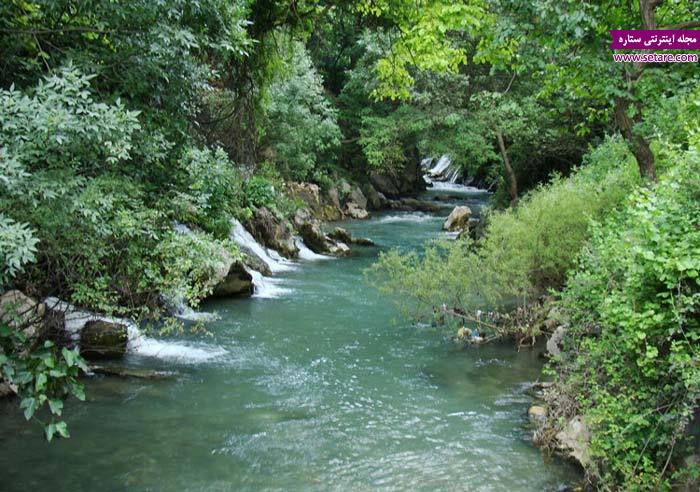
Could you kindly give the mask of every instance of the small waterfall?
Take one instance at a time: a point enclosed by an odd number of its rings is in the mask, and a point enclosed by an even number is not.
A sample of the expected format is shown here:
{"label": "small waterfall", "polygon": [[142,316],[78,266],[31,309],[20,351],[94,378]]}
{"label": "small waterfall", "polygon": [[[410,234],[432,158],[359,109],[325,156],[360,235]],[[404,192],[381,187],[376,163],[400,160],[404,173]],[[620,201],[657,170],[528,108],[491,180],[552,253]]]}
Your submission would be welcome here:
{"label": "small waterfall", "polygon": [[[482,191],[473,187],[463,185],[461,171],[458,167],[452,164],[449,156],[443,154],[432,168],[423,168],[428,170],[424,176],[425,181],[432,186],[434,190],[459,191]],[[423,159],[421,164],[429,166],[432,164],[432,159]]]}
{"label": "small waterfall", "polygon": [[231,223],[233,227],[229,237],[246,251],[256,256],[268,266],[272,273],[292,270],[295,268],[294,264],[290,261],[284,258],[276,251],[265,247],[258,243],[255,239],[243,226],[238,220],[232,219]]}
{"label": "small waterfall", "polygon": [[[233,227],[230,236],[232,240],[248,253],[254,255],[267,265],[271,272],[276,273],[295,269],[296,265],[291,261],[281,256],[278,252],[273,249],[265,247],[256,241],[254,237],[250,234],[238,220],[232,219],[232,223]],[[262,298],[277,298],[292,292],[292,289],[286,288],[280,286],[281,280],[263,276],[259,271],[249,269],[253,278],[254,292],[253,297]]]}
{"label": "small waterfall", "polygon": [[54,297],[49,297],[43,301],[49,309],[64,313],[65,323],[65,329],[76,343],[80,341],[80,332],[88,322],[97,320],[126,325],[128,337],[127,348],[128,353],[142,356],[153,357],[187,363],[201,362],[220,357],[227,352],[222,348],[200,344],[196,345],[182,342],[158,340],[144,335],[135,323],[127,319],[104,316],[89,312],[80,310],[71,304]]}
{"label": "small waterfall", "polygon": [[200,344],[195,345],[182,342],[160,340],[145,336],[134,323],[129,322],[127,325],[128,333],[128,343],[127,348],[128,352],[134,354],[146,357],[152,357],[184,363],[197,363],[211,360],[219,358],[228,353],[223,348],[219,347]]}
{"label": "small waterfall", "polygon": [[179,295],[180,296],[175,296],[166,300],[166,305],[168,305],[172,314],[176,317],[183,320],[197,322],[201,321],[206,322],[214,321],[219,319],[218,314],[194,310],[187,304],[183,296]]}
{"label": "small waterfall", "polygon": [[313,261],[317,260],[321,260],[332,259],[332,257],[315,253],[307,247],[301,238],[297,236],[295,239],[295,244],[299,250],[299,258],[303,260]]}
{"label": "small waterfall", "polygon": [[254,292],[253,297],[260,298],[279,298],[292,292],[292,289],[280,286],[281,279],[277,279],[263,276],[260,272],[250,269],[250,272],[253,278]]}
{"label": "small waterfall", "polygon": [[451,162],[449,156],[443,154],[439,159],[435,166],[428,171],[429,176],[433,178],[438,178],[442,177],[446,170],[451,166]]}

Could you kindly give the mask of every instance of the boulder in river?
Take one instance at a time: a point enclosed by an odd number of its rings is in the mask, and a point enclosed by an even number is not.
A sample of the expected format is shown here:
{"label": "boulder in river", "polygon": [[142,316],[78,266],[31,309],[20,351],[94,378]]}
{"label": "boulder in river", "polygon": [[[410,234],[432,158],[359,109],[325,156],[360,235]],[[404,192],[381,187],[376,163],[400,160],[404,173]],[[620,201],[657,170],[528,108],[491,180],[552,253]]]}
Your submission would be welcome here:
{"label": "boulder in river", "polygon": [[352,243],[353,239],[350,233],[345,229],[340,227],[336,227],[332,232],[328,234],[328,237],[337,241],[340,241],[348,244]]}
{"label": "boulder in river", "polygon": [[356,244],[356,245],[372,247],[376,245],[374,241],[372,239],[366,238],[353,238],[352,240],[352,244]]}
{"label": "boulder in river", "polygon": [[326,254],[336,256],[347,256],[350,252],[349,246],[341,241],[337,241],[331,237],[323,233],[320,221],[310,216],[309,212],[305,210],[299,210],[295,216],[294,222],[305,244],[314,252],[318,254]]}
{"label": "boulder in river", "polygon": [[440,206],[432,202],[420,200],[413,198],[401,198],[394,200],[386,200],[385,204],[387,208],[399,211],[420,211],[430,213],[436,213],[442,210]]}
{"label": "boulder in river", "polygon": [[340,227],[336,227],[332,232],[328,234],[329,238],[335,241],[341,242],[347,244],[345,245],[354,244],[364,246],[375,246],[375,242],[368,238],[354,238],[350,232],[345,229]]}
{"label": "boulder in river", "polygon": [[105,320],[93,320],[87,322],[80,333],[80,351],[81,355],[87,358],[119,358],[124,356],[126,352],[128,340],[128,329],[126,324],[117,323]]}
{"label": "boulder in river", "polygon": [[414,158],[410,159],[399,169],[382,173],[375,172],[370,175],[370,182],[378,191],[389,197],[394,198],[407,195],[412,195],[424,190],[427,188],[426,183],[423,177],[423,172],[420,165],[420,160],[418,156],[414,156]]}
{"label": "boulder in river", "polygon": [[295,244],[292,225],[287,221],[276,217],[270,210],[265,207],[261,207],[255,210],[253,217],[248,222],[248,228],[253,236],[261,243],[270,248],[274,249],[287,258],[296,258],[299,251]]}
{"label": "boulder in river", "polygon": [[231,297],[238,296],[247,297],[252,295],[254,291],[253,277],[250,271],[242,261],[234,261],[230,265],[226,274],[213,288],[213,296],[218,297]]}
{"label": "boulder in river", "polygon": [[354,202],[347,202],[345,209],[345,214],[349,217],[353,219],[362,220],[369,218],[370,215],[365,208],[360,207],[359,205]]}
{"label": "boulder in river", "polygon": [[449,231],[460,231],[467,228],[468,222],[472,212],[470,208],[466,206],[456,206],[447,218],[443,225],[443,229]]}
{"label": "boulder in river", "polygon": [[362,188],[363,195],[366,197],[367,203],[365,208],[372,210],[380,210],[384,205],[385,197],[377,191],[373,185],[367,182]]}

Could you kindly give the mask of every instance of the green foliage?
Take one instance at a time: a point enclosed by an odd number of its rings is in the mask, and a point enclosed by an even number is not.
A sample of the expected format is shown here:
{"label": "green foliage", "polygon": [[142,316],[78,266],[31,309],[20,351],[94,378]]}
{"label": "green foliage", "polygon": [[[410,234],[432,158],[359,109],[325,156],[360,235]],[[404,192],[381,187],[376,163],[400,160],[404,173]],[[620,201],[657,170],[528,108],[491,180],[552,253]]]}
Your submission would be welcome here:
{"label": "green foliage", "polygon": [[283,177],[299,181],[317,180],[317,176],[330,171],[334,162],[334,154],[340,143],[341,134],[337,122],[337,111],[333,108],[323,92],[322,80],[316,71],[303,45],[292,42],[290,55],[279,75],[269,87],[269,101],[266,114],[265,133],[271,152],[270,160],[274,161]]}
{"label": "green foliage", "polygon": [[514,297],[525,303],[535,298],[548,288],[563,286],[567,271],[575,264],[576,256],[589,234],[588,227],[591,219],[599,219],[612,210],[624,199],[637,182],[634,165],[626,147],[617,139],[610,139],[603,145],[591,151],[585,164],[569,178],[554,176],[550,183],[539,187],[525,196],[517,208],[490,212],[485,237],[476,247],[469,240],[443,241],[429,247],[423,258],[414,253],[402,254],[396,251],[383,255],[373,268],[384,290],[394,292],[419,311],[427,312],[445,302],[450,306],[469,310],[490,307],[506,298]]}
{"label": "green foliage", "polygon": [[581,412],[594,428],[592,448],[596,466],[588,471],[607,488],[623,487],[627,490],[671,490],[674,470],[682,468],[682,458],[688,451],[687,425],[697,408],[700,384],[700,184],[700,146],[696,135],[690,151],[674,153],[675,165],[653,188],[641,188],[631,196],[625,208],[594,227],[592,237],[581,254],[577,268],[570,276],[561,303],[571,317],[571,326],[566,339],[566,355],[556,367],[561,385],[576,398]]}
{"label": "green foliage", "polygon": [[459,32],[474,36],[487,29],[493,20],[485,0],[470,0],[454,2],[416,2],[403,0],[359,1],[359,9],[363,14],[389,18],[395,26],[398,34],[388,53],[377,62],[376,69],[378,85],[372,96],[379,98],[386,97],[393,99],[410,99],[410,89],[416,81],[410,71],[411,67],[421,71],[427,71],[457,73],[459,66],[467,62],[466,52],[464,48],[451,42],[450,33]]}
{"label": "green foliage", "polygon": [[178,162],[178,167],[184,171],[184,190],[177,193],[174,202],[178,208],[176,219],[183,222],[194,223],[199,225],[219,238],[228,237],[231,216],[236,214],[245,204],[243,180],[239,173],[233,166],[222,149],[218,148],[214,151],[188,147]]}
{"label": "green foliage", "polygon": [[[69,433],[65,421],[61,420],[64,402],[68,397],[73,396],[81,400],[85,399],[83,386],[78,380],[81,371],[89,370],[77,350],[60,349],[49,341],[44,342],[41,348],[29,351],[27,336],[21,331],[0,323],[0,377],[15,386],[25,418],[29,420],[33,418],[44,425],[46,440],[51,441],[56,434],[67,439]],[[44,413],[48,413],[48,420],[45,420]]]}
{"label": "green foliage", "polygon": [[11,219],[0,215],[0,286],[7,285],[17,274],[22,272],[25,265],[34,261],[36,252],[38,240],[27,224],[18,223]]}
{"label": "green foliage", "polygon": [[257,208],[264,207],[273,208],[277,194],[273,185],[270,181],[265,178],[257,176],[254,176],[245,181],[244,187],[247,204],[251,207]]}
{"label": "green foliage", "polygon": [[228,240],[217,240],[204,233],[195,231],[190,233],[171,232],[157,245],[156,255],[163,267],[164,272],[160,281],[159,290],[170,300],[182,300],[191,306],[197,306],[201,299],[211,294],[217,280],[225,276],[231,263],[240,256],[237,247]]}

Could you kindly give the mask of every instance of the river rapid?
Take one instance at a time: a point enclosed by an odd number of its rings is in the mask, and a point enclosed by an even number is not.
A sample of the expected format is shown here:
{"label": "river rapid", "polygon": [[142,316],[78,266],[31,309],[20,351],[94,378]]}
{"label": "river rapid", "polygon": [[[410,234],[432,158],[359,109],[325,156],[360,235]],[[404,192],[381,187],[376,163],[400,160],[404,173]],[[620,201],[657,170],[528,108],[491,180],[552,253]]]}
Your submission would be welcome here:
{"label": "river rapid", "polygon": [[26,423],[14,402],[0,402],[0,490],[134,491],[365,491],[531,491],[556,490],[579,479],[578,471],[564,462],[544,458],[531,444],[526,412],[531,399],[527,389],[540,376],[541,364],[537,351],[518,351],[509,343],[463,349],[452,342],[446,332],[427,326],[416,326],[400,316],[390,299],[379,294],[362,273],[383,249],[421,249],[426,241],[442,236],[441,225],[453,205],[464,202],[475,210],[484,205],[489,196],[473,189],[449,185],[426,194],[460,194],[459,200],[445,205],[444,213],[378,212],[370,220],[342,223],[353,235],[372,238],[379,247],[353,247],[354,255],[342,260],[309,256],[280,271],[257,298],[208,301],[201,308],[220,317],[207,325],[211,335],[188,335],[184,339],[159,341],[163,348],[129,354],[126,365],[175,371],[173,378],[148,380],[96,377],[86,380],[87,403],[67,403],[65,413],[72,437],[46,444],[36,423]]}

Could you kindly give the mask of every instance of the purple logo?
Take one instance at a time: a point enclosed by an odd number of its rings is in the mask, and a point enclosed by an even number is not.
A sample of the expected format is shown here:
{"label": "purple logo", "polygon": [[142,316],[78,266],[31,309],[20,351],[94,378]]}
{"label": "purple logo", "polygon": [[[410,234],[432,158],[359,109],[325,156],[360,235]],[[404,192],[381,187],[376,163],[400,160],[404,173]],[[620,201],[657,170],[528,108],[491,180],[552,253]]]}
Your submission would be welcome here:
{"label": "purple logo", "polygon": [[692,30],[610,30],[612,38],[611,50],[665,50],[669,49],[680,50],[700,50],[700,31]]}

